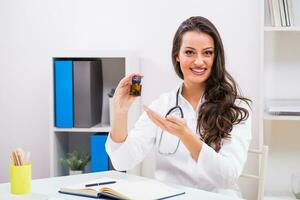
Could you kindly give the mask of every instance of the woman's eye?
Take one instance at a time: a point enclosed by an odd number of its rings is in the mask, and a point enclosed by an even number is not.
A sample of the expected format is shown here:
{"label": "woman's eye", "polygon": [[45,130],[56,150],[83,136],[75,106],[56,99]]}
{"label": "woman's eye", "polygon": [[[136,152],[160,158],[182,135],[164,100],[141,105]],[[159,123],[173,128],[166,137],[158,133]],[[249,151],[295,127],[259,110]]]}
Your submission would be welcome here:
{"label": "woman's eye", "polygon": [[194,52],[189,50],[185,51],[185,54],[189,56],[192,55],[193,55]]}
{"label": "woman's eye", "polygon": [[213,55],[213,51],[205,51],[204,54],[205,56],[209,56]]}

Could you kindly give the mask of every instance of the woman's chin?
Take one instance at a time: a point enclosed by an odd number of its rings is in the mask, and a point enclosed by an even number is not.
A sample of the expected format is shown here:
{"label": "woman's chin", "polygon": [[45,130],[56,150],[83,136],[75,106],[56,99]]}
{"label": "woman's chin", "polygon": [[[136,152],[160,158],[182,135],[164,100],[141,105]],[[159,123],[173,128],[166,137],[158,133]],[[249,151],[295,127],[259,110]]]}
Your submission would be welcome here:
{"label": "woman's chin", "polygon": [[208,77],[207,76],[203,76],[203,77],[198,76],[196,77],[192,77],[186,80],[188,82],[195,84],[202,84],[206,82],[204,81],[206,81]]}
{"label": "woman's chin", "polygon": [[185,80],[184,82],[189,85],[200,85],[205,84],[205,80]]}

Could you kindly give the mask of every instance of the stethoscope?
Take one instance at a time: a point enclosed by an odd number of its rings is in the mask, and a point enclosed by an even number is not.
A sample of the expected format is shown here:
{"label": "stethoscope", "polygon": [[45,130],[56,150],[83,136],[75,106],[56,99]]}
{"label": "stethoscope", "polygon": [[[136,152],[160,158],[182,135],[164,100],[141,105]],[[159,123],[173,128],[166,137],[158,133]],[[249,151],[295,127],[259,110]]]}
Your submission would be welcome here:
{"label": "stethoscope", "polygon": [[[182,109],[179,105],[178,103],[180,88],[179,88],[176,94],[176,105],[170,109],[169,110],[166,114],[165,117],[166,117],[172,113],[178,111],[180,115],[181,118],[184,118],[184,114]],[[166,152],[161,151],[161,144],[164,133],[163,129],[160,135],[158,146],[158,152],[163,155],[171,155],[176,153],[178,149],[180,143],[180,139],[178,137],[178,141],[176,147],[174,151]]]}
{"label": "stethoscope", "polygon": [[[170,109],[169,110],[166,114],[165,117],[166,117],[172,113],[176,111],[178,111],[181,118],[184,118],[184,114],[182,109],[179,105],[178,100],[179,99],[180,87],[177,91],[176,96],[176,105]],[[178,141],[176,147],[174,151],[167,152],[163,152],[160,147],[161,147],[162,140],[164,133],[164,132],[162,129],[160,136],[158,144],[158,152],[163,155],[171,155],[176,153],[178,149],[180,143],[180,139],[178,137]],[[202,104],[204,101],[204,94],[201,98],[200,103]],[[204,141],[200,134],[200,140]]]}

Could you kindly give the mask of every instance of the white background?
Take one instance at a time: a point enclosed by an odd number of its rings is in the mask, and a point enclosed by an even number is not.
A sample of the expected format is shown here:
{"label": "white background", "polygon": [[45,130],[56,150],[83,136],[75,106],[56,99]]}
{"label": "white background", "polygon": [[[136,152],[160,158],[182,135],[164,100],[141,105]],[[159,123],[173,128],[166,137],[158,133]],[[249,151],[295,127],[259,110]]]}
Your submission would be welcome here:
{"label": "white background", "polygon": [[162,1],[156,0],[148,1],[130,0],[126,1],[80,0],[53,0],[49,1],[31,0],[0,0],[0,132],[1,136],[0,149],[0,182],[8,182],[9,152],[18,146],[32,153],[31,159],[33,166],[33,178],[49,177],[49,135],[50,85],[50,77],[51,67],[47,63],[58,52],[72,50],[131,50],[137,52],[141,62],[141,71],[144,76],[142,103],[148,104],[160,94],[173,88],[177,85],[179,80],[174,73],[171,63],[171,46],[174,33],[182,21],[191,16],[200,15],[208,18],[216,25],[223,39],[226,53],[227,68],[237,81],[245,96],[250,97],[253,101],[253,139],[252,146],[256,148],[259,143],[258,138],[258,110],[260,58],[260,13],[259,0],[228,0],[224,1],[212,0],[176,0]]}

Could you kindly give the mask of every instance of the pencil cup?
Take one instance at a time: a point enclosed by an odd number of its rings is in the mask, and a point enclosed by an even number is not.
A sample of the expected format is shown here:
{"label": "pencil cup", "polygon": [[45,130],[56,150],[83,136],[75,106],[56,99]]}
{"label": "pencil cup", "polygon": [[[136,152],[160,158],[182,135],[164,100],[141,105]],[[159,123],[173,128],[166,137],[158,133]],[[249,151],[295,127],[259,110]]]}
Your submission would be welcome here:
{"label": "pencil cup", "polygon": [[11,193],[14,194],[26,194],[30,192],[31,188],[31,164],[27,164],[20,166],[10,165],[10,177]]}

